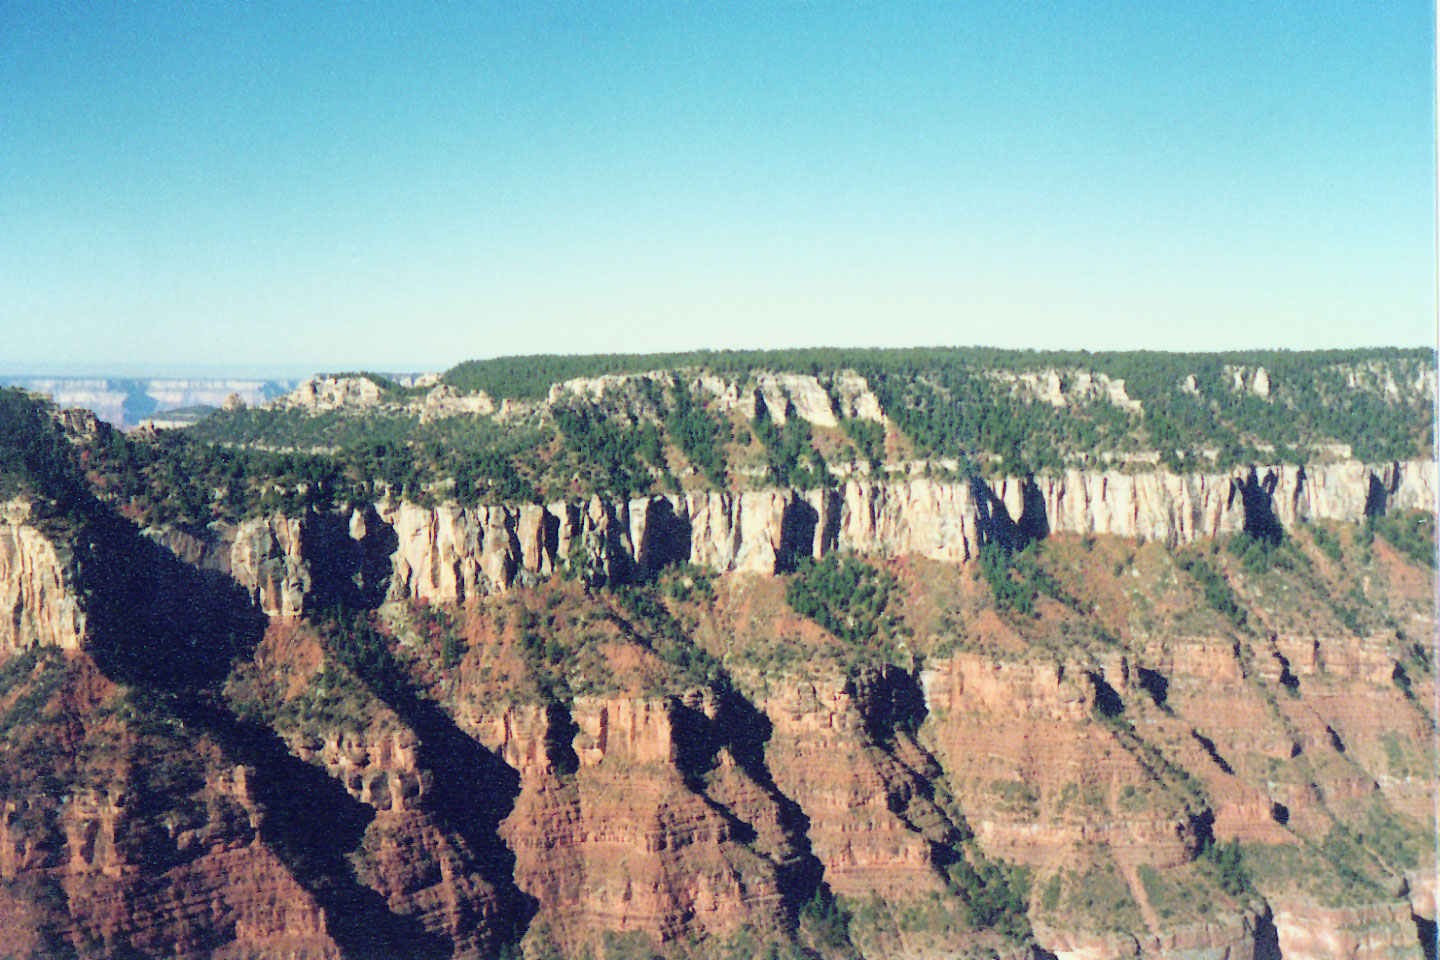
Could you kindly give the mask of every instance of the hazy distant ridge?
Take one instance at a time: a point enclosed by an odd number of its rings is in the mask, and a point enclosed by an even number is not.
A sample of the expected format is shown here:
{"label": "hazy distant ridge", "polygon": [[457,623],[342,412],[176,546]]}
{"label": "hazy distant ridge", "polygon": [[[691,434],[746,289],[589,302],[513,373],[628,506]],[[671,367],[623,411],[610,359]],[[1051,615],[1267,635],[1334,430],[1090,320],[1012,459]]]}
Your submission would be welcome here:
{"label": "hazy distant ridge", "polygon": [[293,379],[197,378],[154,378],[0,377],[0,383],[50,395],[60,407],[81,407],[89,409],[102,419],[122,428],[133,427],[143,420],[171,410],[202,405],[219,406],[232,394],[237,394],[248,404],[265,403],[292,390],[300,381]]}

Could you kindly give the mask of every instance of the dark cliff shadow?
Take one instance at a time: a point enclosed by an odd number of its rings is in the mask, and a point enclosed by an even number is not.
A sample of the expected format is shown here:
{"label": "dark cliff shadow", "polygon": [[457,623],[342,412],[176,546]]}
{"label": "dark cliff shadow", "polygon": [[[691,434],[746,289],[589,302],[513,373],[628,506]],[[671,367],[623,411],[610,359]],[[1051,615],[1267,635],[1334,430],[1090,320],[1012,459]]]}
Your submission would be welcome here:
{"label": "dark cliff shadow", "polygon": [[558,567],[560,562],[559,555],[559,537],[561,526],[561,518],[547,508],[542,511],[541,522],[541,543],[542,555],[550,560],[552,567]]}
{"label": "dark cliff shadow", "polygon": [[782,573],[793,572],[801,561],[812,558],[815,553],[816,532],[820,521],[820,513],[815,507],[799,496],[795,496],[784,507],[781,518],[780,540],[776,557],[776,571]]}
{"label": "dark cliff shadow", "polygon": [[[913,736],[929,716],[923,690],[916,675],[897,666],[888,664],[853,677],[847,683],[846,690],[853,698],[861,715],[866,734],[870,741],[908,774],[907,781],[911,789],[946,813],[937,801],[934,780],[943,775],[943,767]],[[931,841],[931,855],[936,865],[942,868],[959,860],[958,850]],[[896,754],[896,743],[903,735],[920,760],[921,768],[917,769]],[[923,836],[926,831],[908,819],[892,800],[891,809],[910,830]],[[957,837],[968,835],[968,827],[954,822],[953,826]]]}
{"label": "dark cliff shadow", "polygon": [[[537,902],[518,888],[514,881],[515,857],[497,833],[499,824],[509,815],[520,792],[520,773],[460,728],[438,703],[418,694],[405,667],[393,658],[385,641],[375,633],[364,615],[337,613],[332,621],[321,625],[322,634],[338,631],[367,638],[354,670],[366,687],[401,718],[417,738],[416,765],[430,774],[432,779],[415,806],[430,816],[438,827],[451,838],[458,841],[469,865],[495,892],[497,911],[492,928],[483,939],[499,944],[518,942],[536,912]],[[457,933],[466,937],[485,918],[462,911]]]}
{"label": "dark cliff shadow", "polygon": [[1253,956],[1254,960],[1283,960],[1278,938],[1278,932],[1273,921],[1273,915],[1267,906],[1265,914],[1257,918],[1254,936],[1254,949]]}
{"label": "dark cliff shadow", "polygon": [[[887,790],[887,808],[906,829],[926,842],[930,863],[952,895],[969,899],[976,883],[984,887],[995,881],[976,873],[973,849],[966,846],[975,836],[946,786],[946,772],[938,760],[918,740],[916,732],[929,715],[918,676],[897,666],[889,665],[852,679],[852,685],[870,742],[893,763],[900,776]],[[930,805],[930,811],[913,809],[916,796]],[[1032,954],[1037,957],[1051,956],[1035,945]],[[1020,923],[1027,926],[1022,909]]]}
{"label": "dark cliff shadow", "polygon": [[749,844],[758,836],[753,826],[707,794],[703,776],[713,766],[721,746],[727,749],[737,765],[777,808],[777,821],[790,843],[793,855],[780,860],[771,859],[789,923],[797,922],[800,910],[824,888],[823,865],[810,846],[810,820],[799,805],[776,785],[765,758],[765,749],[774,729],[767,716],[739,692],[724,682],[717,687],[721,699],[713,719],[694,707],[676,701],[672,714],[677,744],[677,763],[688,786],[728,823],[736,840]]}
{"label": "dark cliff shadow", "polygon": [[1022,511],[1017,524],[1017,532],[1023,545],[1035,541],[1045,539],[1050,533],[1048,514],[1042,491],[1031,473],[1021,481]]}
{"label": "dark cliff shadow", "polygon": [[1386,513],[1388,506],[1389,491],[1379,477],[1373,471],[1369,476],[1367,491],[1363,512],[1366,517],[1381,516]]}
{"label": "dark cliff shadow", "polygon": [[1200,733],[1197,729],[1191,729],[1191,736],[1206,752],[1213,763],[1226,774],[1233,775],[1234,771],[1232,767],[1219,753],[1213,740]]}
{"label": "dark cliff shadow", "polygon": [[[582,578],[590,586],[620,585],[633,582],[637,569],[631,553],[636,546],[628,543],[629,525],[627,516],[618,515],[610,502],[602,501],[603,518],[594,532],[597,540],[594,550],[585,550],[585,538],[577,537],[571,544],[570,561],[579,560],[582,566]],[[585,512],[576,507],[574,530],[579,531],[585,522]],[[581,555],[577,558],[575,552],[578,548]]]}
{"label": "dark cliff shadow", "polygon": [[1169,680],[1161,673],[1142,667],[1137,668],[1138,685],[1149,695],[1156,706],[1168,712],[1170,709],[1168,705],[1168,696]]}
{"label": "dark cliff shadow", "polygon": [[672,700],[670,713],[675,749],[675,763],[687,788],[726,823],[728,838],[743,844],[752,844],[757,838],[758,834],[753,825],[745,821],[727,806],[710,795],[705,780],[705,774],[714,768],[719,750],[725,745],[714,721],[697,708],[678,700]]}
{"label": "dark cliff shadow", "polygon": [[433,774],[433,783],[421,800],[420,807],[432,815],[445,831],[462,839],[479,874],[495,888],[499,908],[493,938],[500,943],[518,942],[536,912],[537,902],[514,885],[515,856],[498,835],[499,824],[511,813],[520,790],[519,772],[463,731],[439,705],[431,701],[417,699],[404,706],[391,704],[420,739],[416,763]]}
{"label": "dark cliff shadow", "polygon": [[688,519],[678,516],[670,499],[657,497],[648,501],[645,527],[640,543],[635,544],[638,565],[646,575],[652,575],[666,566],[688,562],[691,554],[692,525]]}
{"label": "dark cliff shadow", "polygon": [[1094,697],[1093,708],[1099,715],[1107,719],[1112,719],[1121,715],[1125,709],[1123,700],[1115,689],[1107,682],[1102,674],[1098,672],[1087,672],[1086,676],[1092,687]]}
{"label": "dark cliff shadow", "polygon": [[557,700],[551,700],[546,707],[546,717],[547,721],[545,739],[546,753],[558,774],[567,775],[576,773],[579,768],[578,756],[574,748],[574,740],[581,732],[568,705]]}
{"label": "dark cliff shadow", "polygon": [[359,514],[364,526],[364,534],[357,539],[352,534],[351,520],[347,515],[333,512],[313,512],[307,515],[302,528],[301,555],[307,558],[312,579],[307,604],[319,608],[338,606],[373,609],[384,601],[393,570],[391,558],[399,543],[392,526],[383,521],[370,505]]}
{"label": "dark cliff shadow", "polygon": [[750,701],[731,688],[724,693],[716,720],[716,724],[736,763],[766,794],[777,807],[778,821],[794,848],[794,856],[784,864],[779,864],[778,880],[791,920],[798,916],[799,909],[811,901],[823,884],[824,866],[813,852],[810,841],[810,820],[798,803],[782,791],[773,778],[764,753],[774,730],[769,718]]}
{"label": "dark cliff shadow", "polygon": [[977,533],[981,544],[996,544],[1006,551],[1022,548],[1025,544],[1018,524],[1011,518],[1003,501],[997,497],[988,483],[978,475],[971,475],[969,482],[971,497],[976,513]]}
{"label": "dark cliff shadow", "polygon": [[840,496],[832,490],[826,489],[822,494],[820,549],[822,555],[832,552],[838,548],[843,504]]}
{"label": "dark cliff shadow", "polygon": [[189,566],[167,548],[144,537],[134,524],[96,503],[74,542],[81,590],[85,593],[91,655],[104,674],[136,691],[149,709],[174,717],[186,727],[213,740],[229,763],[255,772],[246,780],[260,812],[258,834],[325,913],[327,929],[347,958],[382,960],[402,954],[426,960],[450,955],[449,944],[427,933],[415,920],[393,913],[380,895],[359,881],[347,857],[358,845],[375,811],[356,800],[323,770],[294,756],[280,737],[268,726],[239,718],[224,705],[217,691],[236,658],[249,656],[261,638],[268,620],[253,608],[248,594],[226,575]]}
{"label": "dark cliff shadow", "polygon": [[223,680],[236,658],[249,656],[265,631],[266,618],[253,607],[249,594],[225,573],[189,566],[166,547],[142,535],[135,524],[96,503],[73,543],[79,592],[84,596],[90,652],[103,671],[121,682],[173,692],[210,689]]}
{"label": "dark cliff shadow", "polygon": [[1274,511],[1273,495],[1278,483],[1278,475],[1268,471],[1262,480],[1253,468],[1246,478],[1234,482],[1241,496],[1243,517],[1243,532],[1252,538],[1277,545],[1283,540],[1283,529]]}
{"label": "dark cliff shadow", "polygon": [[1437,922],[1412,913],[1415,926],[1423,957],[1427,960],[1440,960],[1440,944],[1437,944]]}
{"label": "dark cliff shadow", "polygon": [[861,713],[866,733],[872,741],[882,745],[889,743],[900,732],[913,733],[922,725],[928,713],[922,688],[914,676],[901,668],[888,664],[878,670],[868,672],[862,677],[851,677],[846,684],[846,693],[862,706]]}
{"label": "dark cliff shadow", "polygon": [[182,698],[173,705],[175,714],[213,738],[230,761],[255,771],[246,781],[255,804],[263,811],[258,830],[261,839],[324,912],[326,930],[345,956],[354,960],[386,960],[400,955],[421,960],[441,960],[453,954],[449,938],[426,930],[417,919],[392,912],[382,895],[357,879],[349,855],[358,849],[376,810],[349,795],[344,786],[322,768],[293,756],[285,742],[269,727],[239,719],[227,711],[197,698]]}
{"label": "dark cliff shadow", "polygon": [[518,528],[519,513],[505,509],[502,513],[502,524],[506,542],[506,548],[504,552],[504,582],[509,583],[513,582],[521,568],[521,561],[523,553]]}

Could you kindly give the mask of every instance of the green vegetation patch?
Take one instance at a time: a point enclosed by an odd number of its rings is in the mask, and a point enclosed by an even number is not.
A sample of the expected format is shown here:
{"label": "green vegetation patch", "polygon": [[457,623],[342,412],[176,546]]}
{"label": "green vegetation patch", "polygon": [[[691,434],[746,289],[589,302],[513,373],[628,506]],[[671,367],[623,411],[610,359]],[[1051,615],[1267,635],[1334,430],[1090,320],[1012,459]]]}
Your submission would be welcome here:
{"label": "green vegetation patch", "polygon": [[808,489],[819,487],[829,482],[829,476],[820,453],[814,448],[809,425],[797,416],[788,417],[783,427],[776,427],[764,408],[763,401],[757,401],[756,411],[751,426],[766,452],[766,464],[770,481],[775,485]]}
{"label": "green vegetation patch", "polygon": [[1367,543],[1378,535],[1409,561],[1434,569],[1436,563],[1435,517],[1418,509],[1388,513],[1381,516],[1367,515],[1363,536]]}
{"label": "green vegetation patch", "polygon": [[[219,412],[182,433],[169,431],[148,442],[131,442],[131,458],[144,457],[147,445],[172,460],[185,456],[199,460],[200,471],[191,470],[202,493],[215,487],[236,493],[229,514],[277,490],[280,498],[301,490],[311,499],[362,496],[374,499],[386,492],[424,503],[440,494],[463,504],[536,499],[534,483],[538,449],[550,440],[550,434],[533,427],[499,424],[483,417],[452,417],[424,423],[411,414],[377,413],[361,416],[349,412],[246,408]],[[144,462],[127,464],[122,473],[133,474]]]}
{"label": "green vegetation patch", "polygon": [[1130,932],[1144,928],[1144,921],[1128,884],[1113,863],[1107,859],[1092,861],[1082,872],[1067,872],[1065,882],[1065,910],[1078,918],[1091,929],[1101,931]]}
{"label": "green vegetation patch", "polygon": [[32,726],[45,720],[44,710],[64,683],[68,675],[61,652],[51,647],[34,647],[13,657],[0,668],[0,713],[0,740],[15,730]]}
{"label": "green vegetation patch", "polygon": [[1216,841],[1212,838],[1205,845],[1198,863],[1224,893],[1234,898],[1240,898],[1252,893],[1254,889],[1250,874],[1246,867],[1246,860],[1242,846],[1236,841],[1224,842]]}
{"label": "green vegetation patch", "polygon": [[786,601],[795,612],[810,618],[840,639],[853,644],[877,644],[898,635],[902,629],[901,620],[890,610],[891,598],[898,586],[894,575],[850,554],[831,553],[818,561],[807,559],[801,561],[786,584]]}
{"label": "green vegetation patch", "polygon": [[23,496],[32,503],[32,520],[43,526],[77,522],[87,498],[74,449],[57,421],[54,403],[15,388],[0,388],[0,500]]}
{"label": "green vegetation patch", "polygon": [[593,407],[576,404],[556,408],[555,417],[567,448],[574,456],[574,470],[589,477],[594,488],[632,496],[647,492],[654,486],[656,474],[669,472],[663,451],[663,439],[656,424],[646,423],[634,426],[605,416]]}
{"label": "green vegetation patch", "polygon": [[731,436],[730,425],[719,420],[707,412],[702,404],[696,403],[687,389],[677,386],[665,423],[667,433],[694,467],[717,489],[724,489],[727,484],[727,465],[725,443]]}
{"label": "green vegetation patch", "polygon": [[1204,600],[1214,610],[1226,619],[1236,630],[1246,630],[1249,618],[1247,612],[1225,578],[1206,557],[1192,551],[1177,555],[1177,562],[1181,569],[1190,574],[1201,587]]}

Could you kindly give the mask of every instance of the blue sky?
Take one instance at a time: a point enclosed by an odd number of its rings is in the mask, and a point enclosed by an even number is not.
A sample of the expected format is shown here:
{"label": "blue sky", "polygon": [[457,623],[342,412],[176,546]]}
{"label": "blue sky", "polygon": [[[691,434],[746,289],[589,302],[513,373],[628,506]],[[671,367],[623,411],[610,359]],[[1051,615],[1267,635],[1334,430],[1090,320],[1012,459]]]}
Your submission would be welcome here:
{"label": "blue sky", "polygon": [[0,370],[432,369],[490,354],[818,345],[990,344],[1017,347],[1201,349],[1433,343],[1435,337],[1433,7],[1419,2],[787,3],[0,4]]}

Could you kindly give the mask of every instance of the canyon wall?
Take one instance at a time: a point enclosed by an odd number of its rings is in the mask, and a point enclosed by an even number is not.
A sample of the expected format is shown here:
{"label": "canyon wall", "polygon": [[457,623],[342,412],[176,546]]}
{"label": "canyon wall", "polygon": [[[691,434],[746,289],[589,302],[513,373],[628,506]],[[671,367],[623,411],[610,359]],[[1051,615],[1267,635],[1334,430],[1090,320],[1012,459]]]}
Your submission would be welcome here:
{"label": "canyon wall", "polygon": [[[1403,651],[1398,629],[1434,636],[1426,570],[1404,567],[1413,595],[1386,630],[1334,630],[1322,599],[1307,594],[1298,630],[1266,622],[1236,638],[1212,621],[1150,631],[1128,620],[1124,640],[1059,628],[1114,625],[1070,618],[1039,639],[1002,622],[988,599],[964,613],[972,647],[942,647],[917,631],[910,666],[837,664],[818,655],[828,641],[813,624],[795,624],[766,576],[724,578],[705,614],[727,638],[737,616],[754,616],[766,638],[798,632],[802,658],[725,661],[736,679],[707,685],[662,656],[667,637],[605,632],[616,594],[566,587],[564,577],[625,580],[675,562],[769,575],[829,550],[928,558],[953,581],[923,584],[932,599],[964,590],[954,569],[987,542],[1065,531],[1182,544],[1201,536],[1434,505],[1434,464],[1345,465],[1207,477],[1083,473],[996,483],[850,483],[841,488],[468,508],[395,504],[185,531],[147,530],[152,553],[233,584],[270,620],[254,656],[230,678],[245,717],[259,716],[267,681],[287,707],[259,723],[230,718],[198,701],[162,722],[166,749],[118,777],[99,765],[115,750],[59,748],[70,727],[31,724],[44,742],[0,822],[0,936],[26,929],[21,882],[53,881],[55,943],[98,937],[104,956],[125,945],[188,956],[384,957],[389,944],[421,941],[435,958],[494,956],[525,924],[573,956],[612,935],[665,945],[677,956],[746,936],[786,938],[820,883],[857,911],[855,948],[870,960],[951,956],[1296,960],[1334,956],[1420,959],[1416,917],[1434,918],[1430,860],[1386,878],[1386,889],[1304,889],[1324,863],[1299,858],[1346,821],[1386,842],[1432,815],[1432,673]],[[415,661],[439,672],[433,700],[349,687],[300,613],[413,598],[446,603],[505,593],[450,615],[467,622],[460,661],[440,668],[422,648]],[[0,627],[5,653],[42,645],[83,650],[103,608],[86,609],[75,563],[13,503],[0,516]],[[967,877],[998,863],[1029,871],[1023,911],[1037,945],[963,921]],[[591,602],[590,619],[537,627],[596,688],[546,700],[521,685],[544,653],[519,654],[510,623]],[[1214,843],[1247,843],[1253,886],[1227,894],[1212,877]],[[203,761],[169,814],[146,777],[187,750]],[[27,786],[56,757],[86,757],[85,788],[35,792]],[[1130,544],[1064,542],[1056,550],[1095,551],[1102,592],[1139,578],[1111,564]],[[86,719],[95,745],[126,718],[121,706]],[[100,677],[86,677],[67,697],[102,701]],[[1143,581],[1158,608],[1164,577]]]}
{"label": "canyon wall", "polygon": [[65,649],[74,649],[80,646],[85,635],[86,616],[75,588],[73,571],[54,543],[30,523],[31,507],[22,500],[0,502],[0,658],[37,646],[55,646]]}
{"label": "canyon wall", "polygon": [[1435,462],[1414,461],[1373,465],[1348,462],[1306,468],[1289,466],[1217,475],[1070,471],[1061,475],[985,482],[919,479],[897,482],[853,480],[836,489],[699,492],[628,500],[594,497],[585,502],[472,507],[381,504],[338,517],[266,518],[221,531],[213,564],[233,573],[268,614],[289,615],[301,612],[317,575],[308,544],[328,544],[324,565],[346,590],[357,577],[374,590],[383,578],[389,597],[452,603],[567,571],[588,581],[620,580],[679,561],[718,572],[776,573],[838,549],[869,556],[916,556],[953,563],[967,562],[989,540],[1013,541],[1052,533],[1105,534],[1172,545],[1247,530],[1261,534],[1308,520],[1360,521],[1368,514],[1403,508],[1434,512],[1440,489]]}
{"label": "canyon wall", "polygon": [[[383,503],[338,513],[252,519],[236,525],[214,524],[202,535],[162,528],[145,531],[192,566],[223,572],[248,591],[256,608],[270,616],[298,616],[316,602],[377,603],[386,598],[454,602],[565,573],[593,582],[622,581],[676,562],[716,571],[772,574],[838,549],[869,556],[914,556],[954,563],[967,562],[991,539],[1012,542],[1052,533],[1107,534],[1174,545],[1245,530],[1287,529],[1304,520],[1356,521],[1392,509],[1435,510],[1440,487],[1434,462],[1412,461],[1372,465],[1350,462],[1310,467],[1286,466],[1228,474],[1081,472],[986,482],[919,479],[897,482],[852,480],[837,489],[690,493],[626,500],[594,497],[586,502],[465,507]],[[28,507],[16,500],[0,511],[0,612],[0,652],[41,644],[75,647],[84,632],[84,614],[56,548],[27,522]]]}

